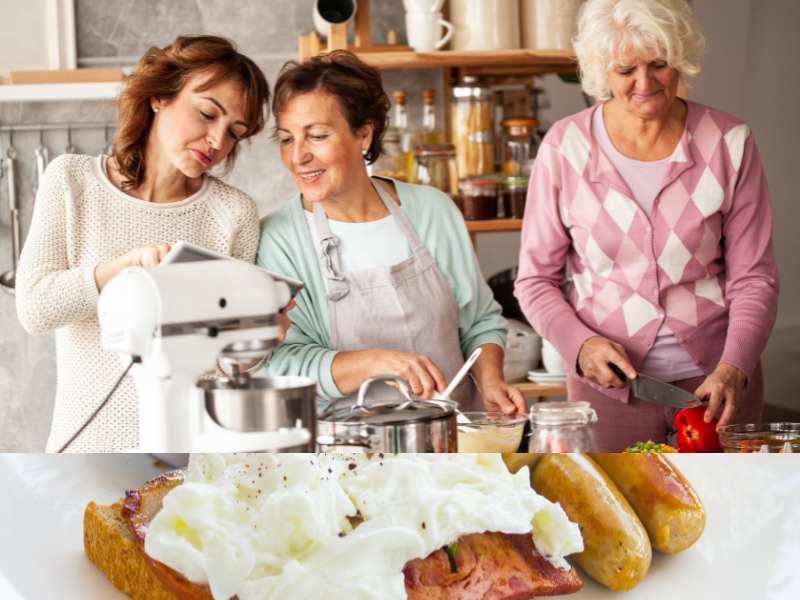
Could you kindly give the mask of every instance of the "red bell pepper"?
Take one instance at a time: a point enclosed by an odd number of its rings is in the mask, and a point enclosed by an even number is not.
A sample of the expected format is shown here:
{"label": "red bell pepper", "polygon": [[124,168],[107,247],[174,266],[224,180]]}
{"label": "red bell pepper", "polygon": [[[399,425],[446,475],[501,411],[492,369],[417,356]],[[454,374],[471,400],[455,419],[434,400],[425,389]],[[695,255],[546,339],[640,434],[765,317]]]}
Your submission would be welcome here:
{"label": "red bell pepper", "polygon": [[675,416],[674,425],[677,432],[677,443],[680,452],[717,452],[722,450],[716,428],[719,419],[713,419],[710,423],[706,423],[703,418],[708,406],[703,405],[679,410]]}

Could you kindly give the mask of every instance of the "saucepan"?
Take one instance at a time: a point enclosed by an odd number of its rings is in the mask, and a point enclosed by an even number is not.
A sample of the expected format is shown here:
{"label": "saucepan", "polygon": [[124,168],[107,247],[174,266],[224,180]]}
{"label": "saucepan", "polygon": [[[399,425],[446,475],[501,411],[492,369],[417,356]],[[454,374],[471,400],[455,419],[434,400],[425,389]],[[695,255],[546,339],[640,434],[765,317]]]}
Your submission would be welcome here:
{"label": "saucepan", "polygon": [[[317,445],[319,450],[348,451],[436,453],[457,451],[456,402],[445,399],[424,400],[413,395],[405,381],[394,376],[387,375],[366,380],[361,386],[355,403],[350,399],[343,399],[332,404],[319,416],[317,426]],[[394,391],[394,396],[388,396],[382,388],[377,402],[370,402],[370,390],[373,384],[380,384]],[[373,398],[379,395],[372,393]]]}

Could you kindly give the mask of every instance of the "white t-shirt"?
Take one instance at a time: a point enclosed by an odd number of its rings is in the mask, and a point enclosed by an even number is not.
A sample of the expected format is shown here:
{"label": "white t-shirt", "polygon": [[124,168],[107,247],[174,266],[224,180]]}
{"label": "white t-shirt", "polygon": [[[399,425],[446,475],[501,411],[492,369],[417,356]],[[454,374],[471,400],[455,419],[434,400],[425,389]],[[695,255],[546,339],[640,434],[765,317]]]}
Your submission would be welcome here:
{"label": "white t-shirt", "polygon": [[[593,134],[606,156],[620,174],[632,193],[636,202],[650,218],[655,200],[670,163],[670,158],[654,161],[640,161],[626,157],[615,148],[607,132],[604,121],[602,106],[594,112],[592,126]],[[674,381],[704,375],[702,370],[679,342],[670,328],[663,322],[657,333],[655,341],[640,367],[641,372],[670,381]]]}
{"label": "white t-shirt", "polygon": [[[409,258],[412,254],[406,237],[393,215],[389,215],[381,219],[373,221],[356,223],[328,220],[330,231],[340,239],[339,251],[342,271],[348,272],[395,265]],[[304,211],[316,249],[319,248],[319,237],[314,221],[314,212]]]}

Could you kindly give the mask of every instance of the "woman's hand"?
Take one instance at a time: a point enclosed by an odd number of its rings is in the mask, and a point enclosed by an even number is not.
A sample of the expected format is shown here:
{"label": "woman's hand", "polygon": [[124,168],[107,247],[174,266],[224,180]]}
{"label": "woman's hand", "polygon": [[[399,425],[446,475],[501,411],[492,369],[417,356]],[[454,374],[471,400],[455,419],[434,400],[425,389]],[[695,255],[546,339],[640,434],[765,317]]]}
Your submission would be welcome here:
{"label": "woman's hand", "polygon": [[280,335],[278,339],[281,343],[285,339],[286,333],[291,325],[291,320],[289,316],[288,317],[288,312],[296,306],[296,302],[293,298],[284,308],[280,309],[278,315],[278,319],[281,327],[281,331]]}
{"label": "woman's hand", "polygon": [[635,379],[636,373],[630,362],[624,347],[619,344],[600,336],[593,336],[584,342],[579,352],[578,359],[578,365],[583,376],[604,388],[622,388],[626,384],[608,367],[609,363],[614,363],[622,370],[629,379]]}
{"label": "woman's hand", "polygon": [[127,253],[123,257],[128,266],[136,266],[146,268],[151,268],[159,265],[161,261],[171,249],[171,245],[167,243],[158,243],[132,249]]}
{"label": "woman's hand", "polygon": [[722,426],[728,424],[738,412],[743,394],[743,390],[747,379],[745,373],[731,364],[721,362],[717,367],[694,392],[695,396],[701,399],[708,399],[708,406],[704,415],[704,421],[709,424],[719,412],[724,401],[724,409],[717,425],[717,430]]}
{"label": "woman's hand", "polygon": [[424,399],[431,399],[436,391],[443,392],[447,384],[444,374],[438,366],[425,355],[391,350],[375,349],[369,351],[369,377],[381,375],[395,375],[405,380],[415,395]]}
{"label": "woman's hand", "polygon": [[102,291],[106,284],[122,270],[127,267],[135,266],[138,267],[149,268],[157,266],[170,250],[172,245],[166,243],[159,243],[135,248],[109,262],[98,265],[95,269],[94,275],[95,281],[98,291]]}
{"label": "woman's hand", "polygon": [[508,384],[501,380],[482,385],[481,392],[484,405],[487,411],[499,411],[507,415],[517,414],[522,415],[526,414],[527,408],[524,397],[520,390],[513,386]]}

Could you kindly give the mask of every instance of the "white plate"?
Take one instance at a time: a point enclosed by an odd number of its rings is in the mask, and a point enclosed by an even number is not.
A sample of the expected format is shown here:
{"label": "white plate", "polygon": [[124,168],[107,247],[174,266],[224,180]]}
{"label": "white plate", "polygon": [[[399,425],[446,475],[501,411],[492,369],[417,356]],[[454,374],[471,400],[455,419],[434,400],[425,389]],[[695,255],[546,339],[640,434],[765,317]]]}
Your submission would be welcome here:
{"label": "white plate", "polygon": [[[676,556],[656,555],[646,579],[637,587],[624,595],[605,590],[581,574],[586,586],[579,593],[563,597],[578,600],[674,600],[679,597],[730,600],[795,600],[800,597],[800,486],[800,455],[753,454],[749,455],[676,455],[673,459],[694,486],[707,507],[708,525],[701,539],[689,550]],[[94,600],[125,600],[99,570],[85,558],[82,545],[82,514],[89,499],[108,504],[161,471],[148,455],[0,455],[0,530],[3,542],[0,546],[0,597],[4,600],[37,600],[55,598]]]}
{"label": "white plate", "polygon": [[566,374],[558,374],[550,373],[544,370],[535,370],[533,371],[529,371],[527,375],[528,380],[533,382],[545,384],[549,383],[553,384],[566,382]]}

